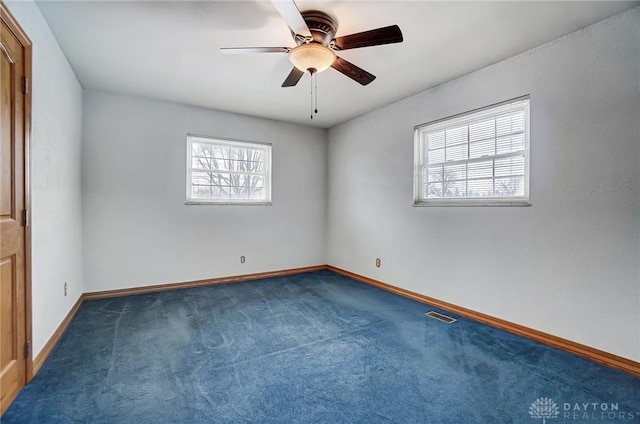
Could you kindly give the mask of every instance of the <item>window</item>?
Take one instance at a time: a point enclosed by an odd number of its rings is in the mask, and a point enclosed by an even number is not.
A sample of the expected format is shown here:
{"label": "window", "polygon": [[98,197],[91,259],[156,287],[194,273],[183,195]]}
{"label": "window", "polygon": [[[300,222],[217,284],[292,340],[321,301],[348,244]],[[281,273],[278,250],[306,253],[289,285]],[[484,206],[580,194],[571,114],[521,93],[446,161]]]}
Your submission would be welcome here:
{"label": "window", "polygon": [[415,130],[415,173],[414,204],[420,206],[465,205],[528,205],[529,165],[529,97],[524,97],[442,120],[417,126]]}
{"label": "window", "polygon": [[188,204],[200,204],[204,203],[219,204],[270,204],[271,198],[271,145],[187,135],[187,191],[186,195]]}

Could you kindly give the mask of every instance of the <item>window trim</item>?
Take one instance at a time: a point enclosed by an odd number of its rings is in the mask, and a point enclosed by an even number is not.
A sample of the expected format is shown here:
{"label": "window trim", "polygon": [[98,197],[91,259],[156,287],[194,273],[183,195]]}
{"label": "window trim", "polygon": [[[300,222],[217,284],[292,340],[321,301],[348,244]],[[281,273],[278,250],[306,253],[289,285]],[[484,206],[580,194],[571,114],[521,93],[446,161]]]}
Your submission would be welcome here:
{"label": "window trim", "polygon": [[[186,140],[186,170],[185,174],[186,180],[186,198],[185,205],[215,205],[268,206],[272,205],[272,144],[272,143],[243,140],[221,137],[188,133]],[[266,147],[265,151],[266,155],[264,162],[265,170],[265,199],[200,199],[191,197],[192,167],[192,144],[194,141],[199,142],[208,142],[212,144],[225,145],[240,147],[257,147],[262,148]]]}
{"label": "window trim", "polygon": [[[531,206],[530,197],[530,96],[526,95],[512,99],[432,121],[418,125],[414,127],[414,177],[413,206],[419,207],[464,206]],[[441,128],[447,128],[462,122],[469,124],[477,120],[481,120],[486,117],[499,114],[512,108],[514,103],[522,102],[527,101],[525,107],[524,176],[524,196],[517,197],[447,198],[422,198],[423,183],[422,172],[422,157],[424,146],[421,133],[427,127],[431,130],[437,130]],[[475,162],[474,158],[459,161],[464,163]],[[503,155],[507,156],[510,154],[492,155],[491,158],[498,158]]]}

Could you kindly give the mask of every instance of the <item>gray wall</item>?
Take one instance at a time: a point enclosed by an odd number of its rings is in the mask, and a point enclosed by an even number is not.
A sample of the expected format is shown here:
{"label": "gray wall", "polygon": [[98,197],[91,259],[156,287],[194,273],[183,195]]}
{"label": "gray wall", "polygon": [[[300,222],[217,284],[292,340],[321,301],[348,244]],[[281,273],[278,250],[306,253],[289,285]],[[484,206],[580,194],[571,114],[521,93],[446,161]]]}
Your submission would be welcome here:
{"label": "gray wall", "polygon": [[[257,118],[175,104],[84,90],[83,162],[84,257],[87,292],[195,280],[324,264],[326,184],[326,131]],[[272,206],[185,205],[186,133],[272,143],[273,171]],[[240,264],[240,255],[246,256],[246,263]]]}
{"label": "gray wall", "polygon": [[[10,2],[6,4],[33,42],[32,115],[31,154],[32,244],[32,306],[33,350],[36,355],[48,340],[84,290],[82,255],[81,170],[82,89],[54,37],[36,5],[31,1]],[[68,284],[68,293],[65,298],[63,289],[65,280]]]}
{"label": "gray wall", "polygon": [[[34,351],[37,355],[82,292],[241,274],[327,263],[405,288],[640,361],[640,196],[639,191],[640,147],[638,126],[640,105],[639,8],[635,10],[331,129],[328,136],[325,131],[221,112],[90,91],[83,91],[37,7],[30,1],[8,2],[9,7],[34,42],[32,142],[33,324]],[[412,126],[525,94],[531,94],[531,208],[412,208]],[[184,206],[184,139],[186,132],[274,143],[274,190],[272,207]],[[374,268],[375,257],[382,257],[382,269]],[[65,298],[61,287],[67,280],[70,292]],[[238,262],[240,254],[248,257],[244,266]]]}
{"label": "gray wall", "polygon": [[[407,289],[640,361],[640,259],[639,190],[640,148],[638,123],[640,107],[639,8],[548,44],[411,97],[329,130],[329,163],[327,263]],[[527,94],[531,95],[531,207],[412,207],[413,126]],[[375,257],[382,257],[382,268],[375,268]]]}

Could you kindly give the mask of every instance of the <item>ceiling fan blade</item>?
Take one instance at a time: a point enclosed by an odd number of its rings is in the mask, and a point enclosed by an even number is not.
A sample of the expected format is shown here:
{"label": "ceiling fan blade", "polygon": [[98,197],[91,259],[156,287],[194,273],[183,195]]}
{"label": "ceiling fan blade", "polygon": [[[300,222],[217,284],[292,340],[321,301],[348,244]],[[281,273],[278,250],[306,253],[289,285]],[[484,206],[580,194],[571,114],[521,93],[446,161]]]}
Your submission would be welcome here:
{"label": "ceiling fan blade", "polygon": [[288,87],[295,86],[304,74],[304,72],[295,67],[294,67],[283,83],[281,87]]}
{"label": "ceiling fan blade", "polygon": [[372,82],[376,77],[368,72],[345,60],[338,56],[336,60],[331,66],[331,67],[342,73],[357,82],[364,86]]}
{"label": "ceiling fan blade", "polygon": [[286,47],[240,47],[238,48],[220,48],[220,51],[225,54],[240,54],[263,53],[287,53],[290,49]]}
{"label": "ceiling fan blade", "polygon": [[310,37],[311,33],[298,8],[293,0],[272,0],[273,5],[278,11],[294,34],[298,34],[306,37]]}
{"label": "ceiling fan blade", "polygon": [[403,35],[398,25],[389,26],[380,28],[335,38],[335,46],[340,50],[344,50],[372,46],[394,43],[398,43],[403,41]]}

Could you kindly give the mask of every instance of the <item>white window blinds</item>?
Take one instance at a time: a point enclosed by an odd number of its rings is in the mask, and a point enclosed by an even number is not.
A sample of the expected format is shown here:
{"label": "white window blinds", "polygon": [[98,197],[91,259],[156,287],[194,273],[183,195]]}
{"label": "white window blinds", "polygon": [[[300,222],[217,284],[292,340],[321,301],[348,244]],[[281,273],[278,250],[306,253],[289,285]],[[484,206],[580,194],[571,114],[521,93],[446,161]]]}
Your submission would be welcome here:
{"label": "white window blinds", "polygon": [[416,155],[415,168],[416,179],[415,188],[415,204],[440,204],[523,203],[528,201],[529,98],[521,98],[505,103],[416,127],[415,132]]}

